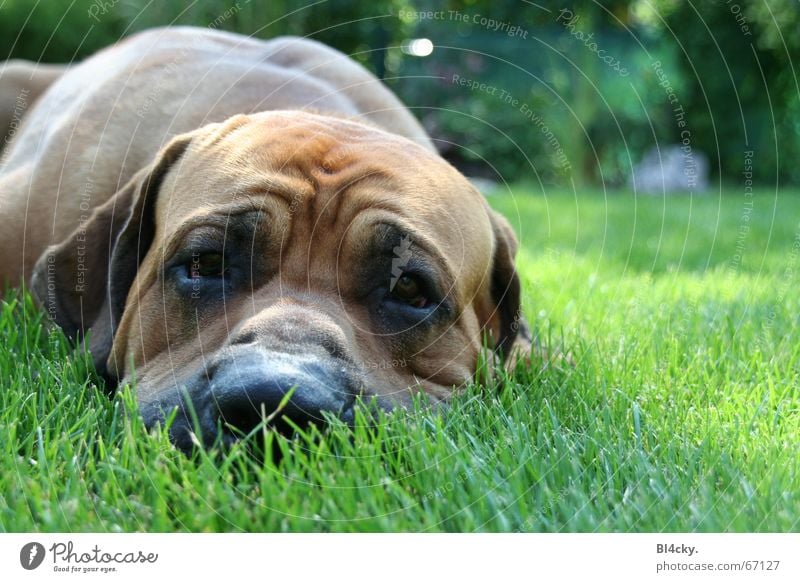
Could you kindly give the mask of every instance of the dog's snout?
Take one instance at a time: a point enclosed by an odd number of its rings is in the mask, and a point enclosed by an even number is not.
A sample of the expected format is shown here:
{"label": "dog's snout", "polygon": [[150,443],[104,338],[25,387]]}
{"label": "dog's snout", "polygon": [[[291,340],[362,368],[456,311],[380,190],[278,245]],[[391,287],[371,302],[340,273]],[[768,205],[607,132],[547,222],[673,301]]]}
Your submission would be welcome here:
{"label": "dog's snout", "polygon": [[177,407],[178,413],[170,427],[170,436],[178,447],[189,451],[198,440],[207,445],[220,441],[228,443],[250,433],[264,421],[271,427],[290,433],[294,425],[322,424],[328,414],[337,416],[346,422],[353,422],[354,402],[362,384],[362,374],[345,347],[350,342],[346,333],[331,316],[322,311],[295,304],[270,306],[248,318],[229,334],[228,341],[196,371],[173,390],[160,392],[154,399],[146,401],[141,408],[148,425],[166,421]]}
{"label": "dog's snout", "polygon": [[319,352],[321,356],[327,355],[349,362],[345,347],[349,342],[344,330],[331,316],[320,311],[299,305],[274,305],[251,317],[229,336],[229,345],[234,347],[249,345],[268,346],[270,350],[279,345],[281,352],[304,354],[311,350]]}
{"label": "dog's snout", "polygon": [[324,413],[341,414],[352,405],[354,399],[345,371],[324,360],[311,356],[301,356],[255,349],[227,359],[225,363],[217,367],[210,383],[210,406],[215,407],[217,418],[227,431],[246,433],[257,425],[266,417],[275,417],[276,423],[284,417],[299,425],[324,422]]}

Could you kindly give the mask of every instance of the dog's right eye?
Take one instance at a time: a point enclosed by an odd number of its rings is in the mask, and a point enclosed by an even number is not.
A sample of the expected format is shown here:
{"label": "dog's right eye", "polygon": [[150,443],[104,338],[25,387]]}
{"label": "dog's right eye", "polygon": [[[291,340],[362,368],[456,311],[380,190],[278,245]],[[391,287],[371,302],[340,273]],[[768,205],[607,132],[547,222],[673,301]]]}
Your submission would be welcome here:
{"label": "dog's right eye", "polygon": [[189,271],[191,278],[223,277],[226,273],[226,269],[222,253],[212,252],[197,255],[193,255],[189,267]]}
{"label": "dog's right eye", "polygon": [[211,300],[221,294],[231,292],[233,288],[235,271],[224,253],[212,250],[204,251],[192,251],[186,250],[182,256],[178,255],[167,268],[174,278],[176,288],[181,295],[188,295],[193,300]]}

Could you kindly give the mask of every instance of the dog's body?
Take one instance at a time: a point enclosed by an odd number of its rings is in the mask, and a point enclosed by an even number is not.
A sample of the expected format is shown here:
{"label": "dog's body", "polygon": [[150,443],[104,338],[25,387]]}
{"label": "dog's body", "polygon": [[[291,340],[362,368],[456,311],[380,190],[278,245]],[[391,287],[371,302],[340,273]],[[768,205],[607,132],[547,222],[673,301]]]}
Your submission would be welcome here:
{"label": "dog's body", "polygon": [[0,241],[9,258],[25,257],[22,266],[12,262],[0,264],[0,279],[28,279],[35,262],[48,245],[64,240],[79,224],[82,215],[105,202],[139,170],[147,165],[172,137],[239,114],[307,108],[348,116],[359,116],[395,133],[409,138],[431,149],[430,141],[417,121],[376,78],[341,54],[315,42],[283,37],[265,42],[227,33],[192,28],[155,29],[132,37],[102,51],[74,68],[51,87],[45,103],[33,107],[24,118],[25,131],[16,136],[3,169],[0,208],[4,214],[35,221],[29,230],[2,229]]}
{"label": "dog's body", "polygon": [[67,67],[60,65],[33,64],[26,61],[12,60],[0,64],[0,135],[3,139],[0,150],[13,139],[19,128],[21,120],[53,82],[63,74]]}
{"label": "dog's body", "polygon": [[[90,346],[98,368],[117,380],[136,378],[138,398],[148,422],[159,420],[171,406],[195,405],[201,429],[214,436],[221,422],[247,430],[294,388],[288,412],[297,422],[331,412],[347,415],[357,394],[375,395],[387,407],[420,389],[441,400],[474,374],[485,334],[504,353],[526,341],[519,337],[519,285],[513,266],[515,240],[505,220],[493,213],[466,179],[439,157],[419,123],[376,78],[338,52],[310,41],[285,37],[266,42],[219,32],[176,28],[147,31],[109,48],[63,74],[27,115],[0,171],[0,207],[6,226],[0,233],[7,260],[0,264],[0,281],[28,281],[41,304],[68,334],[80,336],[91,328]],[[177,442],[186,444],[189,412],[172,428]]]}

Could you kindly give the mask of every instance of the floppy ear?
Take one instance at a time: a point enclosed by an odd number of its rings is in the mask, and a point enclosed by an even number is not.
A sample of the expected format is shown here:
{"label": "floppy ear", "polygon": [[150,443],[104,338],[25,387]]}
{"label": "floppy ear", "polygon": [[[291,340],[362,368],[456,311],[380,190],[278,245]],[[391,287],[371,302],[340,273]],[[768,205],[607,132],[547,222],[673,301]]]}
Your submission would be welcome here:
{"label": "floppy ear", "polygon": [[31,279],[30,290],[38,302],[71,339],[82,339],[91,330],[89,346],[97,371],[114,387],[116,379],[107,366],[116,328],[125,306],[127,296],[139,266],[150,246],[154,232],[154,209],[160,184],[171,166],[183,155],[193,135],[187,134],[175,138],[159,152],[153,163],[136,173],[127,184],[102,205],[64,241],[48,248],[35,265]]}
{"label": "floppy ear", "polygon": [[533,345],[529,327],[522,313],[521,296],[521,285],[515,266],[515,260],[518,244],[515,234],[507,219],[492,210],[489,210],[495,241],[491,283],[491,293],[494,306],[494,315],[490,324],[490,329],[493,336],[495,350],[504,358],[507,369],[513,369],[518,359],[529,357]]}

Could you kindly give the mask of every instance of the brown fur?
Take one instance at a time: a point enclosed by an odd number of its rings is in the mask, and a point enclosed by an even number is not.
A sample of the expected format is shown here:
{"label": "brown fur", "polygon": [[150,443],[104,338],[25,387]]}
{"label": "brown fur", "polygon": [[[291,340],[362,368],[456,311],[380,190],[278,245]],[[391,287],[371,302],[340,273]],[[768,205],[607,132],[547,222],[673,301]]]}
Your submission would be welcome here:
{"label": "brown fur", "polygon": [[10,60],[0,64],[0,135],[4,140],[0,145],[0,151],[13,140],[21,125],[22,120],[33,107],[38,99],[55,80],[63,74],[67,67],[62,65],[40,64],[22,60]]}
{"label": "brown fur", "polygon": [[[173,387],[202,370],[210,354],[223,353],[235,338],[254,337],[289,346],[313,339],[345,347],[358,369],[364,392],[396,403],[420,388],[441,401],[473,374],[486,335],[503,352],[530,347],[520,334],[519,283],[513,263],[517,243],[507,221],[492,211],[468,181],[437,154],[418,122],[377,79],[338,52],[312,41],[284,37],[265,42],[224,33],[173,27],[139,34],[103,51],[62,76],[28,118],[0,173],[0,210],[6,218],[0,239],[8,260],[0,266],[0,280],[27,281],[44,308],[69,333],[79,338],[91,329],[91,348],[99,368],[118,380],[136,379],[139,402],[153,402],[167,386]],[[409,236],[414,254],[430,262],[453,311],[447,320],[434,326],[384,334],[363,298],[364,274],[374,262],[369,243],[386,223]],[[165,280],[165,264],[193,238],[223,236],[230,219],[250,210],[261,218],[253,232],[250,287],[209,308],[196,309]]]}

